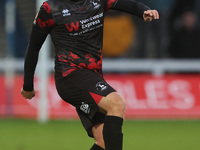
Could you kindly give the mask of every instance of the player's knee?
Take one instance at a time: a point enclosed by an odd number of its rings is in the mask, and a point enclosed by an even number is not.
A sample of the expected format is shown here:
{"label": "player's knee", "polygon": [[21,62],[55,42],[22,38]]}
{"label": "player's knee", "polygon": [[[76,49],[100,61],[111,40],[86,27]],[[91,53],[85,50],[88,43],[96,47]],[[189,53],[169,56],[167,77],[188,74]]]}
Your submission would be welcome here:
{"label": "player's knee", "polygon": [[110,105],[109,109],[115,112],[124,112],[124,111],[126,107],[126,101],[117,93],[112,93],[108,95],[109,103],[110,101],[109,105]]}
{"label": "player's knee", "polygon": [[104,112],[108,114],[106,115],[111,115],[115,116],[124,117],[125,110],[126,106],[126,102],[125,101],[117,92],[112,92],[114,93],[111,93],[105,97],[100,101],[98,105],[100,109],[101,112]]}
{"label": "player's knee", "polygon": [[115,97],[115,99],[110,99],[111,103],[111,108],[116,110],[119,111],[124,111],[125,107],[126,107],[126,103],[124,99],[121,97]]}

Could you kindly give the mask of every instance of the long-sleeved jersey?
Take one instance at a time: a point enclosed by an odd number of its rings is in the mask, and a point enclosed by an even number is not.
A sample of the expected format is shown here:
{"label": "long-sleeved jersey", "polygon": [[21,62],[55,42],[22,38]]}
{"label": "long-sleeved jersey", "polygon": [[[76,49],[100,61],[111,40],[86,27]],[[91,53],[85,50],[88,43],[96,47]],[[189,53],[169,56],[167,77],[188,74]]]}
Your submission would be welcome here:
{"label": "long-sleeved jersey", "polygon": [[78,69],[82,68],[91,70],[98,73],[102,74],[102,56],[103,34],[103,25],[105,13],[110,9],[120,10],[126,12],[130,13],[142,18],[143,12],[149,8],[142,4],[132,0],[65,0],[49,0],[44,2],[40,9],[40,10],[34,21],[33,29],[25,61],[24,89],[29,91],[33,89],[33,78],[39,50],[45,39],[49,33],[55,48],[55,73],[56,77],[64,77],[68,75],[72,72]]}

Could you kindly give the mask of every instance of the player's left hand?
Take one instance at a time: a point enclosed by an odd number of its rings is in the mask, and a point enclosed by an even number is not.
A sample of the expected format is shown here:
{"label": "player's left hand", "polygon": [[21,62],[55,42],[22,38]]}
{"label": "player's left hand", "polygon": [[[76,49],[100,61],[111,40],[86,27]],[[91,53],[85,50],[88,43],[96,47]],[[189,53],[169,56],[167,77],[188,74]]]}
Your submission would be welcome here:
{"label": "player's left hand", "polygon": [[159,19],[159,14],[157,10],[146,10],[148,11],[144,11],[143,16],[144,21],[146,22],[150,22],[154,19]]}

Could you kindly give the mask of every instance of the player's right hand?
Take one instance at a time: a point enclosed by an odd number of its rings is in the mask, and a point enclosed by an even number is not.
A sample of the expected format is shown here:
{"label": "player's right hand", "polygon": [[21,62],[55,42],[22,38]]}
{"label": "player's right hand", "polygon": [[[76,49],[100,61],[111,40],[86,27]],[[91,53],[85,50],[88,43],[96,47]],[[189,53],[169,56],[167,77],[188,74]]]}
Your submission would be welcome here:
{"label": "player's right hand", "polygon": [[21,91],[21,95],[26,99],[27,99],[31,100],[35,95],[35,90],[31,91],[25,91],[22,87]]}

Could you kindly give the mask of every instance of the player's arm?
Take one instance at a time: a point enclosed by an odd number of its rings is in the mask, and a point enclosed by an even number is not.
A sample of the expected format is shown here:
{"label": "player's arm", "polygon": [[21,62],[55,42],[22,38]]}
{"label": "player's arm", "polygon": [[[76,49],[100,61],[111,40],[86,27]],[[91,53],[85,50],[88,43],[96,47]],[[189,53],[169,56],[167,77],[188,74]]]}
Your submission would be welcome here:
{"label": "player's arm", "polygon": [[24,82],[23,87],[21,90],[21,95],[27,99],[31,99],[35,96],[34,85],[34,76],[36,65],[37,65],[39,52],[47,36],[51,30],[51,26],[52,27],[54,22],[53,21],[52,16],[48,7],[47,8],[48,4],[46,3],[44,3],[40,9],[40,10],[34,21],[34,24],[33,24],[31,33],[28,47],[27,48],[27,52],[25,57],[24,70]]}
{"label": "player's arm", "polygon": [[153,20],[154,19],[159,19],[159,14],[157,10],[151,10],[149,7],[142,3],[138,2],[134,0],[116,0],[111,7],[111,9],[117,10],[129,13],[139,17],[143,19],[144,21],[149,22]]}
{"label": "player's arm", "polygon": [[25,59],[24,68],[24,79],[23,90],[22,88],[21,93],[26,99],[30,99],[35,96],[34,85],[33,86],[34,74],[35,70],[37,62],[38,62],[38,57],[40,49],[45,40],[47,36],[47,34],[44,34],[39,31],[33,26],[27,51]]}

